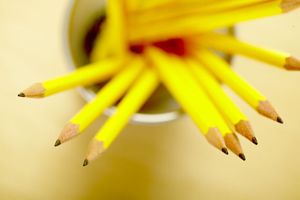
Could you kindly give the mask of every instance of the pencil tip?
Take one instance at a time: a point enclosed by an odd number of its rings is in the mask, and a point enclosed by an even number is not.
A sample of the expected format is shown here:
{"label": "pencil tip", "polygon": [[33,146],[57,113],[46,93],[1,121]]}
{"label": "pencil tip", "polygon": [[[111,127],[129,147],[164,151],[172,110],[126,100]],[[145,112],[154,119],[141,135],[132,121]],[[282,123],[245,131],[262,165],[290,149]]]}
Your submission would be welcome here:
{"label": "pencil tip", "polygon": [[85,159],[83,163],[83,166],[87,166],[89,163],[87,159]]}
{"label": "pencil tip", "polygon": [[280,6],[283,12],[288,12],[298,8],[299,6],[300,8],[300,4],[299,0],[282,0],[280,4]]}
{"label": "pencil tip", "polygon": [[281,117],[277,117],[277,120],[275,120],[279,123],[283,124],[284,123]]}
{"label": "pencil tip", "polygon": [[245,155],[242,153],[240,153],[239,156],[244,162],[246,159]]}
{"label": "pencil tip", "polygon": [[227,155],[228,155],[228,151],[227,148],[222,148],[222,152]]}
{"label": "pencil tip", "polygon": [[25,97],[25,94],[22,92],[18,94],[18,97]]}
{"label": "pencil tip", "polygon": [[256,145],[258,145],[257,138],[256,137],[252,137],[252,142]]}
{"label": "pencil tip", "polygon": [[60,145],[61,143],[62,142],[58,139],[57,139],[54,145],[56,147]]}
{"label": "pencil tip", "polygon": [[285,66],[284,67],[288,70],[292,70],[299,71],[300,69],[300,60],[296,58],[291,56],[292,57],[287,57]]}

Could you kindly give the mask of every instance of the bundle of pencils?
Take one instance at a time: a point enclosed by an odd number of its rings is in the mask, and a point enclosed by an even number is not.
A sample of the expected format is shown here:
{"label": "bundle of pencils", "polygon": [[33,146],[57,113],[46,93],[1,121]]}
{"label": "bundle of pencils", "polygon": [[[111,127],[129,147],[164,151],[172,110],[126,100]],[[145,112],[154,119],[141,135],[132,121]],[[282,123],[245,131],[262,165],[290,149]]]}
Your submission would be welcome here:
{"label": "bundle of pencils", "polygon": [[280,14],[290,11],[300,6],[300,0],[154,0],[148,1],[136,0],[108,0],[106,7],[106,19],[101,30],[94,42],[89,64],[67,75],[35,84],[21,92],[18,96],[23,97],[44,97],[79,86],[86,86],[107,81],[93,100],[85,105],[64,127],[55,144],[57,146],[79,135],[107,108],[116,104],[116,110],[91,141],[84,163],[86,165],[107,149],[130,120],[133,114],[139,111],[143,105],[159,85],[163,84],[194,122],[209,143],[227,155],[228,149],[245,161],[245,156],[236,133],[240,134],[256,145],[257,141],[248,119],[223,90],[220,84],[226,84],[258,113],[280,123],[284,123],[267,98],[231,69],[225,59],[219,56],[216,52],[234,55],[240,55],[265,62],[285,70],[300,70],[300,61],[287,53],[256,46],[237,39],[230,35],[217,33],[219,29],[226,28],[244,21]]}

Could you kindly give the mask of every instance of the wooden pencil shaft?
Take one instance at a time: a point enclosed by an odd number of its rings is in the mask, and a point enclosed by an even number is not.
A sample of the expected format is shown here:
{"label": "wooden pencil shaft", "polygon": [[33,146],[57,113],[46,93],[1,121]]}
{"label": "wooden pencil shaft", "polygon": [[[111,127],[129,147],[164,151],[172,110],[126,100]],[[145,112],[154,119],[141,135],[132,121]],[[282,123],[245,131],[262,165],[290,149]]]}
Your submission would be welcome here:
{"label": "wooden pencil shaft", "polygon": [[156,23],[160,21],[174,19],[174,18],[178,19],[181,17],[186,17],[194,15],[207,15],[211,13],[215,14],[219,12],[228,10],[242,8],[240,7],[250,6],[256,3],[266,2],[268,0],[249,0],[239,1],[233,0],[221,1],[217,3],[210,3],[204,4],[200,1],[190,3],[182,2],[182,4],[174,4],[168,7],[161,7],[154,10],[150,9],[143,12],[132,13],[134,14],[129,18],[129,23],[133,24],[136,26],[147,24]]}
{"label": "wooden pencil shaft", "polygon": [[230,125],[235,127],[235,130],[248,139],[253,142],[254,133],[247,118],[234,103],[229,97],[222,89],[220,85],[214,77],[202,66],[197,62],[193,60],[189,59],[187,62],[189,66],[188,66],[191,70],[197,79],[209,96],[219,110],[222,114],[225,119],[228,119],[228,122]]}
{"label": "wooden pencil shaft", "polygon": [[26,97],[43,97],[51,95],[72,88],[79,86],[84,86],[91,85],[98,82],[104,81],[111,77],[113,74],[117,73],[126,62],[118,59],[106,59],[96,63],[92,63],[82,67],[66,75],[56,78],[48,80],[44,82],[35,84],[28,88],[21,93]]}
{"label": "wooden pencil shaft", "polygon": [[219,110],[233,125],[236,124],[242,120],[247,120],[247,118],[234,103],[229,97],[223,90],[220,85],[214,77],[200,64],[195,61],[191,60],[187,60],[189,66],[188,66],[191,70],[199,83],[210,97],[215,104],[218,108]]}
{"label": "wooden pencil shaft", "polygon": [[108,57],[112,57],[113,56],[113,52],[112,50],[113,46],[111,44],[110,46],[112,38],[110,36],[107,27],[106,29],[107,24],[105,23],[104,23],[100,33],[98,34],[96,38],[91,52],[90,57],[91,62],[97,62]]}
{"label": "wooden pencil shaft", "polygon": [[100,90],[95,98],[81,109],[70,121],[71,122],[80,126],[80,132],[81,132],[96,119],[99,115],[103,113],[105,109],[114,104],[118,99],[124,95],[127,90],[141,72],[144,66],[143,61],[139,58],[134,58],[134,60],[130,62],[128,67],[126,67],[120,72],[102,88]]}
{"label": "wooden pencil shaft", "polygon": [[113,38],[114,39],[110,40],[110,46],[111,44],[114,48],[113,47],[113,52],[115,56],[125,56],[127,49],[127,43],[125,17],[125,1],[123,0],[108,0],[107,9],[107,21],[108,25],[104,28],[107,28],[111,38]]}
{"label": "wooden pencil shaft", "polygon": [[106,59],[108,60],[103,60],[96,63],[92,63],[86,66],[84,66],[69,74],[65,76],[59,77],[55,79],[44,82],[43,85],[46,89],[45,96],[48,96],[55,93],[68,89],[78,86],[84,86],[91,85],[95,83],[104,81],[111,77],[111,76],[119,71],[123,66],[124,61],[116,59]]}
{"label": "wooden pencil shaft", "polygon": [[109,146],[125,126],[128,122],[133,114],[138,111],[154,91],[159,84],[159,80],[157,76],[150,67],[143,71],[142,75],[138,78],[125,96],[121,101],[119,105],[117,106],[116,111],[108,120],[96,135],[95,140],[102,141],[105,149]]}
{"label": "wooden pencil shaft", "polygon": [[190,17],[179,19],[172,21],[162,21],[161,23],[157,23],[150,26],[141,26],[135,29],[131,29],[129,36],[129,41],[150,40],[159,40],[172,37],[186,35],[192,35],[197,34],[219,28],[232,25],[240,22],[249,20],[278,14],[282,13],[282,10],[278,1],[273,1],[256,5],[249,8],[247,7],[235,10],[209,15],[208,16]]}
{"label": "wooden pencil shaft", "polygon": [[208,68],[211,72],[223,82],[225,83],[242,98],[253,108],[263,115],[277,122],[282,123],[282,121],[275,110],[263,95],[244,80],[232,70],[230,68],[226,61],[220,58],[207,50],[202,49],[201,51],[196,52],[196,56],[202,64]]}
{"label": "wooden pencil shaft", "polygon": [[233,71],[226,62],[212,53],[206,50],[202,49],[201,51],[198,51],[196,56],[203,65],[208,69],[217,77],[223,82],[226,84],[241,97],[252,107],[256,109],[260,101],[264,101],[267,99],[264,96],[249,84]]}
{"label": "wooden pencil shaft", "polygon": [[134,84],[129,91],[122,100],[117,107],[116,112],[112,115],[98,132],[90,143],[84,164],[85,167],[89,162],[94,160],[103,152],[107,149],[120,133],[121,131],[126,125],[130,119],[133,114],[138,111],[149,97],[155,90],[159,84],[159,80],[157,76],[151,68],[146,68],[142,73],[142,75],[136,80]]}
{"label": "wooden pencil shaft", "polygon": [[202,47],[213,48],[227,53],[234,54],[238,54],[246,56],[252,58],[283,68],[286,66],[287,60],[290,56],[289,54],[282,52],[264,48],[260,47],[244,42],[238,40],[230,36],[214,33],[210,33],[208,34],[204,34],[200,36],[199,37],[199,43]]}
{"label": "wooden pencil shaft", "polygon": [[151,59],[154,63],[154,65],[158,72],[162,81],[171,93],[176,100],[180,103],[183,108],[191,117],[203,134],[206,134],[210,128],[218,127],[223,135],[231,131],[227,126],[217,110],[208,98],[205,93],[202,89],[197,83],[190,72],[186,68],[182,62],[177,58],[173,57],[169,58],[161,51],[155,48],[148,50],[147,54]]}

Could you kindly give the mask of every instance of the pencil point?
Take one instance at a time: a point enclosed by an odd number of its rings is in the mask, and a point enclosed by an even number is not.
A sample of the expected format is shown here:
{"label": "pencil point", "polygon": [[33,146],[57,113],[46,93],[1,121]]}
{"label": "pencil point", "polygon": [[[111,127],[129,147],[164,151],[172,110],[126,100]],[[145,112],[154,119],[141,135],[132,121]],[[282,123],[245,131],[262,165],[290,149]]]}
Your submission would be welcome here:
{"label": "pencil point", "polygon": [[296,71],[300,70],[300,60],[296,58],[291,56],[292,57],[287,57],[286,60],[286,64],[285,62],[284,68],[288,70]]}
{"label": "pencil point", "polygon": [[39,98],[43,97],[45,92],[45,89],[42,83],[36,83],[32,85],[19,94],[17,95],[20,97],[24,97]]}
{"label": "pencil point", "polygon": [[300,5],[300,4],[299,0],[282,0],[280,4],[280,6],[283,12],[288,12],[293,10],[299,7]]}
{"label": "pencil point", "polygon": [[86,163],[86,165],[90,162],[94,161],[100,154],[102,154],[105,149],[104,148],[103,142],[102,141],[98,141],[98,140],[94,138],[90,143],[89,145],[87,154],[85,158],[86,158],[84,162],[85,165]]}
{"label": "pencil point", "polygon": [[61,142],[58,138],[58,141],[57,139],[54,145],[56,147],[60,145],[61,143]]}
{"label": "pencil point", "polygon": [[236,125],[235,123],[235,130],[240,134],[249,140],[254,143],[253,141],[254,135],[254,133],[250,124],[249,121],[245,120],[243,120],[239,121]]}
{"label": "pencil point", "polygon": [[225,142],[226,145],[229,150],[231,150],[231,151],[242,159],[243,153],[242,148],[239,142],[238,138],[235,133],[229,133],[224,136]]}
{"label": "pencil point", "polygon": [[89,163],[87,159],[85,159],[83,163],[83,166],[87,166]]}
{"label": "pencil point", "polygon": [[73,138],[79,134],[79,126],[78,124],[74,124],[70,122],[66,124],[62,130],[58,138],[58,141],[59,139],[60,143],[64,143],[69,140]]}
{"label": "pencil point", "polygon": [[222,152],[227,155],[228,155],[228,151],[227,148],[222,148]]}
{"label": "pencil point", "polygon": [[242,153],[240,153],[239,156],[244,162],[246,159],[245,155]]}
{"label": "pencil point", "polygon": [[284,123],[281,117],[277,117],[277,120],[275,120],[279,123],[283,124]]}
{"label": "pencil point", "polygon": [[18,94],[18,97],[25,97],[25,94],[22,92]]}
{"label": "pencil point", "polygon": [[256,145],[258,145],[257,139],[258,138],[254,137],[252,138],[252,142]]}

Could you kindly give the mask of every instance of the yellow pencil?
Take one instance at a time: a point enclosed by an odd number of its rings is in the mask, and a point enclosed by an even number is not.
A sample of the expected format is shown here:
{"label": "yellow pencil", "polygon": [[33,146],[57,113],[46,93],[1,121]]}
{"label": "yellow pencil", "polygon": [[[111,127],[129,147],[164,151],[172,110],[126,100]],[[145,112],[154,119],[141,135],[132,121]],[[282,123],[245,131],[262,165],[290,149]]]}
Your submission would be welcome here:
{"label": "yellow pencil", "polygon": [[126,27],[127,27],[125,23],[125,1],[127,0],[108,0],[107,3],[107,24],[106,28],[108,29],[109,37],[111,38],[109,41],[113,48],[112,49],[115,56],[125,56],[127,51],[127,44]]}
{"label": "yellow pencil", "polygon": [[227,53],[234,54],[239,54],[265,62],[275,66],[289,70],[300,70],[300,61],[295,58],[289,54],[282,52],[264,48],[258,47],[254,45],[244,42],[238,40],[233,37],[215,33],[211,33],[205,34],[199,36],[198,44],[202,47],[213,48]]}
{"label": "yellow pencil", "polygon": [[206,138],[208,142],[220,150],[227,154],[227,150],[225,146],[224,141],[222,137],[231,131],[228,127],[223,121],[219,114],[206,95],[193,79],[191,75],[184,66],[182,66],[179,59],[174,57],[170,57],[161,51],[155,48],[147,50],[147,55],[152,61],[159,75],[162,82],[167,88],[172,95],[182,107],[189,115]]}
{"label": "yellow pencil", "polygon": [[234,135],[232,129],[228,126],[223,118],[205,93],[202,87],[198,83],[190,71],[186,68],[185,63],[181,59],[174,56],[173,57],[169,57],[161,51],[157,49],[150,49],[147,54],[153,61],[162,81],[176,100],[179,102],[182,107],[189,115],[203,134],[204,134],[208,142],[226,154],[229,153],[228,152],[223,143],[233,152],[243,160],[245,160],[245,156],[238,140]]}
{"label": "yellow pencil", "polygon": [[192,59],[187,60],[188,67],[192,72],[196,78],[198,82],[202,85],[203,88],[215,104],[224,117],[229,121],[232,126],[234,126],[236,131],[248,139],[255,144],[257,144],[257,140],[254,134],[248,119],[240,110],[229,97],[222,89],[220,85],[214,77],[198,62],[193,61]]}
{"label": "yellow pencil", "polygon": [[[214,3],[219,0],[200,0],[202,1],[196,0],[169,0],[161,1],[157,0],[153,2],[158,2],[155,4],[152,3],[152,5],[145,6],[135,7],[137,8],[132,10],[134,14],[138,14],[150,12],[155,12],[161,9],[171,9],[171,10],[177,7],[181,7],[186,5],[187,4],[191,4],[204,5],[202,6],[209,4]],[[129,2],[132,1],[139,1],[137,0],[128,0]],[[149,1],[149,3],[151,2],[153,1]]]}
{"label": "yellow pencil", "polygon": [[159,80],[157,76],[150,67],[142,71],[142,75],[138,78],[125,96],[117,107],[115,113],[111,116],[100,130],[93,139],[90,144],[87,155],[84,161],[83,165],[85,166],[94,159],[105,150],[108,148],[128,122],[133,114],[138,111],[154,91],[159,85]]}
{"label": "yellow pencil", "polygon": [[294,9],[300,6],[299,0],[277,0],[275,1],[268,1],[264,3],[255,4],[255,5],[234,10],[230,10],[225,12],[216,13],[209,15],[201,16],[186,17],[178,19],[163,21],[151,25],[147,24],[136,27],[132,25],[129,29],[129,40],[133,42],[148,40],[152,41],[161,40],[168,38],[198,34],[222,27],[226,27],[245,21],[280,14]]}
{"label": "yellow pencil", "polygon": [[58,138],[55,143],[55,147],[71,139],[79,134],[89,126],[97,117],[103,113],[106,108],[112,106],[116,101],[122,97],[122,96],[130,86],[132,83],[141,72],[144,66],[144,64],[141,58],[134,58],[134,60],[130,62],[129,66],[125,68],[119,73],[100,90],[97,95],[92,101],[87,104],[66,124]]}
{"label": "yellow pencil", "polygon": [[106,80],[119,71],[126,62],[124,60],[114,59],[107,59],[94,63],[89,64],[78,69],[66,75],[57,78],[34,84],[17,95],[20,97],[26,97],[39,98],[48,96],[80,85],[85,86],[89,85]]}
{"label": "yellow pencil", "polygon": [[261,114],[267,117],[280,123],[283,123],[281,118],[280,118],[275,110],[269,102],[265,96],[264,96],[244,80],[232,70],[231,71],[230,66],[226,62],[226,61],[220,58],[207,50],[203,49],[195,53],[196,56],[202,64],[206,67],[217,77],[226,84],[233,90],[251,106]]}
{"label": "yellow pencil", "polygon": [[109,57],[113,57],[114,55],[112,54],[114,54],[112,50],[113,46],[111,45],[110,44],[112,39],[109,34],[107,27],[106,29],[107,23],[103,23],[103,28],[102,28],[100,33],[97,36],[95,40],[94,45],[91,52],[90,58],[91,62],[96,62],[100,61]]}
{"label": "yellow pencil", "polygon": [[182,2],[174,3],[171,5],[165,6],[163,7],[161,6],[155,9],[147,9],[139,12],[133,13],[130,19],[129,23],[133,24],[136,26],[147,24],[155,23],[159,21],[168,20],[175,18],[179,19],[181,17],[185,17],[195,15],[206,15],[212,13],[216,14],[216,13],[227,10],[240,8],[246,6],[250,6],[257,3],[265,2],[269,0],[245,0],[241,1],[233,0],[227,0],[225,1],[220,1],[217,3],[203,3],[203,1],[189,2]]}

